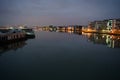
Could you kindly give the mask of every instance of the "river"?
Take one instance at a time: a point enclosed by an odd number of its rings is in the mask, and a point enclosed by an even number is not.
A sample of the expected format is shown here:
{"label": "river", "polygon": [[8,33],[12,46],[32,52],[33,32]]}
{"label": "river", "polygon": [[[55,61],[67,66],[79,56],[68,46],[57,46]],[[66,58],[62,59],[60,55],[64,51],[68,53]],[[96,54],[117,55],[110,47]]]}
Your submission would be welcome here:
{"label": "river", "polygon": [[0,80],[120,80],[120,36],[115,35],[117,36],[102,34],[82,33],[74,33],[68,32],[70,33],[57,32],[41,31],[37,31],[35,32],[36,36],[34,39],[29,39],[9,44],[5,45],[0,45]]}

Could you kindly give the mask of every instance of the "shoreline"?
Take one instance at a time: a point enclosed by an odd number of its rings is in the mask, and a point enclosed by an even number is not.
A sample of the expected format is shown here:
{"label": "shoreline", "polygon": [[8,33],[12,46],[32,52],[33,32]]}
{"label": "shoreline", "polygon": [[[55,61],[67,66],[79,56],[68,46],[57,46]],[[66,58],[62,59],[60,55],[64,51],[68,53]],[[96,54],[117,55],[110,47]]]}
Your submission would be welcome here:
{"label": "shoreline", "polygon": [[104,32],[101,30],[102,31],[98,31],[90,30],[91,31],[86,30],[82,30],[82,32],[87,33],[94,33],[99,34],[103,34],[116,35],[120,35],[120,32],[106,32],[108,31]]}

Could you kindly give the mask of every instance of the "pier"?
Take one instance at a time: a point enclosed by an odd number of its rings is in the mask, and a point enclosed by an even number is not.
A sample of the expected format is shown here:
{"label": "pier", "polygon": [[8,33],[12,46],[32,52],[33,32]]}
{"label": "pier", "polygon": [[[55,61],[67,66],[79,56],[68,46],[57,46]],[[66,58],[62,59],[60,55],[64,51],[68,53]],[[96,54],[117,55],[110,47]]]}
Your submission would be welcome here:
{"label": "pier", "polygon": [[[34,31],[33,33],[32,29],[26,29],[27,31],[23,31],[23,30],[18,28],[14,29],[6,28],[2,28],[4,29],[0,29],[0,42],[6,42],[4,43],[8,42],[20,40],[28,38],[28,36],[33,36],[34,35]],[[28,31],[28,30],[29,30],[29,34]]]}
{"label": "pier", "polygon": [[8,41],[19,40],[25,38],[26,38],[25,33],[21,32],[17,32],[17,33],[4,34],[0,34],[0,42],[4,42]]}

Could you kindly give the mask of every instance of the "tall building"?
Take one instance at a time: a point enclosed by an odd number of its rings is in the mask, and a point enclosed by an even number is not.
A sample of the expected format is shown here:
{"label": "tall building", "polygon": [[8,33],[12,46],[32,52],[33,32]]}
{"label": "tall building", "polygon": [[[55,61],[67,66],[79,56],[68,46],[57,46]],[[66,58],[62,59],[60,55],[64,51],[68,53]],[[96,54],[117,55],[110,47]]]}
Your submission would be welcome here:
{"label": "tall building", "polygon": [[120,19],[106,19],[108,20],[98,21],[90,22],[89,26],[88,27],[92,29],[99,30],[109,30],[116,29],[120,29]]}
{"label": "tall building", "polygon": [[120,29],[120,19],[110,19],[109,21],[108,19],[107,28],[108,29],[110,30],[111,29]]}

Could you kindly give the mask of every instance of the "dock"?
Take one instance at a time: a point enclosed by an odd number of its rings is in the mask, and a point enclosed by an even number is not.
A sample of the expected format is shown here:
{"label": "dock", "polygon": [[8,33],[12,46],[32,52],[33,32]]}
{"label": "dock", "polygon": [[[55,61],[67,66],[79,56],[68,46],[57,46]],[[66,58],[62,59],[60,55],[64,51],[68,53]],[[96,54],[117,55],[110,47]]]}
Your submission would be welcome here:
{"label": "dock", "polygon": [[15,33],[5,34],[0,34],[0,42],[12,41],[17,40],[23,39],[26,38],[25,33],[21,32],[17,32],[19,33]]}
{"label": "dock", "polygon": [[[2,42],[6,43],[6,42],[12,42],[13,41],[14,42],[14,41],[18,41],[18,40],[27,39],[28,38],[28,35],[26,35],[28,32],[26,32],[20,29],[0,29],[0,42],[2,44]],[[29,34],[34,32],[31,30],[31,31],[29,31]],[[33,35],[29,35],[29,36],[33,36]],[[29,29],[28,29],[29,30]]]}

